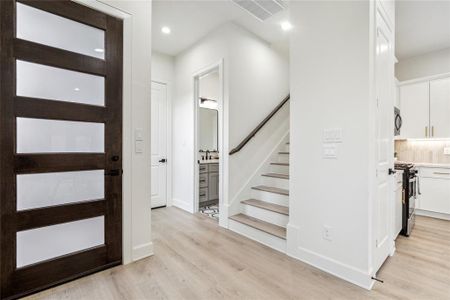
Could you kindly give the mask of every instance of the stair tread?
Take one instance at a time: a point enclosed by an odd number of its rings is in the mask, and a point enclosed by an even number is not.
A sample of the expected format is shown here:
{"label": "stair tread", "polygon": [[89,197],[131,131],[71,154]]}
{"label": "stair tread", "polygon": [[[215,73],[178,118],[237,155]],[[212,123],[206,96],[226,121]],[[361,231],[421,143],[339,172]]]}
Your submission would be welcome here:
{"label": "stair tread", "polygon": [[271,165],[287,166],[289,166],[289,163],[284,163],[276,162],[272,162]]}
{"label": "stair tread", "polygon": [[285,154],[288,155],[291,153],[287,151],[281,151],[277,153],[281,154]]}
{"label": "stair tread", "polygon": [[249,200],[245,200],[241,201],[241,203],[253,206],[271,211],[285,215],[289,216],[289,207],[272,203],[256,199],[247,199]]}
{"label": "stair tread", "polygon": [[263,185],[258,185],[260,186],[256,186],[252,187],[252,189],[269,192],[278,194],[283,195],[289,196],[289,190],[283,189],[280,188],[267,186]]}
{"label": "stair tread", "polygon": [[230,219],[235,221],[246,225],[262,231],[280,238],[282,239],[286,239],[286,229],[283,227],[269,223],[253,217],[251,217],[242,213],[240,213],[229,217]]}
{"label": "stair tread", "polygon": [[288,174],[272,173],[265,173],[267,174],[262,174],[262,176],[269,177],[277,178],[282,179],[289,179],[289,175]]}

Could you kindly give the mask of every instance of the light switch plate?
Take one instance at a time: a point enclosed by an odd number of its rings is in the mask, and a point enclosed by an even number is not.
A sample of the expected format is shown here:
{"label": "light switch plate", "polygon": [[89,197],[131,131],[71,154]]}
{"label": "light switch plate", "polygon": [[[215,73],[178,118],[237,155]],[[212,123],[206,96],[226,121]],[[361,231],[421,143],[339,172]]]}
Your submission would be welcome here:
{"label": "light switch plate", "polygon": [[143,129],[141,128],[136,128],[135,131],[135,141],[143,141]]}
{"label": "light switch plate", "polygon": [[144,142],[142,141],[135,141],[135,153],[143,153],[144,151]]}
{"label": "light switch plate", "polygon": [[445,147],[444,150],[444,155],[450,155],[450,147]]}
{"label": "light switch plate", "polygon": [[335,144],[323,144],[323,158],[328,159],[337,159],[338,153],[337,145]]}
{"label": "light switch plate", "polygon": [[342,137],[342,128],[327,128],[329,129],[324,129],[323,134],[323,142],[326,143],[341,143],[343,138]]}

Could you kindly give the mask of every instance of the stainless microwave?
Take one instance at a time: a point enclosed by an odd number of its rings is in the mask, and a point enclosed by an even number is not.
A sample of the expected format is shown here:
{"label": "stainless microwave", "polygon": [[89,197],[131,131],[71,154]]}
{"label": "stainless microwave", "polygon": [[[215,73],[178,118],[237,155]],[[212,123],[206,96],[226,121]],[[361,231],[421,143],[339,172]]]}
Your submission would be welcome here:
{"label": "stainless microwave", "polygon": [[400,109],[396,107],[394,107],[394,135],[399,137],[402,125],[402,118],[400,114]]}

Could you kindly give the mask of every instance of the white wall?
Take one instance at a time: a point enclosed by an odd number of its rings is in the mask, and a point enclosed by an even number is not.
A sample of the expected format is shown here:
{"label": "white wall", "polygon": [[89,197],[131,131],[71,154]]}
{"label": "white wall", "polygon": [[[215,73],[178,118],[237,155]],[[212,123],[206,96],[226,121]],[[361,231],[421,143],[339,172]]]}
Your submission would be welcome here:
{"label": "white wall", "polygon": [[[291,154],[290,183],[290,218],[288,228],[288,254],[345,279],[368,288],[371,283],[369,273],[370,265],[369,246],[370,228],[369,215],[370,189],[369,172],[371,136],[370,113],[371,86],[370,47],[370,21],[372,17],[369,1],[299,1],[290,3],[291,20],[294,26],[291,36],[290,60],[291,66],[290,150]],[[323,130],[329,128],[343,128],[343,143],[338,145],[338,159],[324,159],[322,147]],[[332,242],[323,238],[323,226],[331,227]]]}
{"label": "white wall", "polygon": [[[288,63],[279,53],[271,49],[269,45],[247,31],[236,25],[230,23],[222,26],[176,57],[175,62],[175,83],[176,89],[173,107],[173,147],[174,159],[173,192],[174,204],[192,212],[194,195],[194,172],[193,168],[194,146],[194,125],[193,74],[198,71],[218,62],[220,58],[224,60],[224,101],[225,129],[229,123],[229,131],[224,131],[224,145],[226,154],[230,147],[234,147],[289,93]],[[223,180],[230,181],[230,195],[224,195],[227,203],[245,182],[234,179],[240,176],[248,178],[251,173],[242,172],[242,166],[252,153],[246,155],[238,154],[230,158],[229,169],[229,176]],[[248,169],[254,171],[257,167],[249,165]],[[229,165],[226,155],[224,164]]]}
{"label": "white wall", "polygon": [[151,75],[152,81],[155,81],[163,83],[169,83],[173,84],[174,76],[174,57],[168,55],[153,51],[151,61]]}
{"label": "white wall", "polygon": [[450,48],[449,48],[433,52],[418,56],[412,57],[407,59],[401,60],[396,64],[396,76],[399,81],[403,81],[418,78],[436,75],[446,73],[450,73]]}
{"label": "white wall", "polygon": [[220,80],[218,72],[213,72],[211,73],[206,75],[200,78],[199,83],[199,97],[204,98],[210,99],[218,101],[220,93]]}
{"label": "white wall", "polygon": [[124,68],[123,79],[124,83],[123,98],[123,219],[123,260],[125,264],[153,254],[153,246],[151,238],[150,171],[150,138],[144,141],[144,153],[135,154],[134,150],[134,132],[135,128],[141,128],[145,136],[150,136],[150,104],[151,90],[150,86],[151,78],[150,68],[151,64],[151,0],[135,1],[99,0],[94,2],[87,0],[76,0],[95,9],[101,9],[111,14],[124,19]]}

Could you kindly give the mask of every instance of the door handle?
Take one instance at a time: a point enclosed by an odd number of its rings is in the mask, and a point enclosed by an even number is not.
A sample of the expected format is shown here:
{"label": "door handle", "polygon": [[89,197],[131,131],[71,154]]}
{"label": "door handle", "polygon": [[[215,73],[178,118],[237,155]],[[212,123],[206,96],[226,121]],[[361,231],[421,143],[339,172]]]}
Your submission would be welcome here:
{"label": "door handle", "polygon": [[123,170],[119,169],[115,169],[113,170],[108,171],[110,172],[105,172],[105,176],[121,176],[123,174]]}
{"label": "door handle", "polygon": [[390,175],[396,174],[396,171],[391,168],[389,168],[388,173]]}
{"label": "door handle", "polygon": [[162,159],[160,159],[159,162],[161,163],[165,163],[168,161],[164,158]]}

